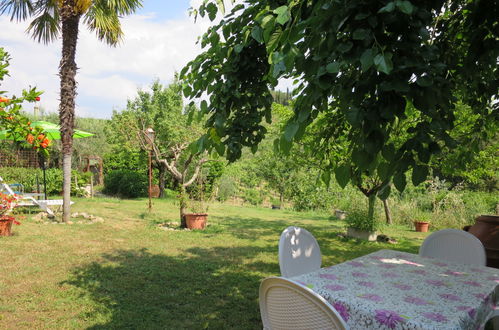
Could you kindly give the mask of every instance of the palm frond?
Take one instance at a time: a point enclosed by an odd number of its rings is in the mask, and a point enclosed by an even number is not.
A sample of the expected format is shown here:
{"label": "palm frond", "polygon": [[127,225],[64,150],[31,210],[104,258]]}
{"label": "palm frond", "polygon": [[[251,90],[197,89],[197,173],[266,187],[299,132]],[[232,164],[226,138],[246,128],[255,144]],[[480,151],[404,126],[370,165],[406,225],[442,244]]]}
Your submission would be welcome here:
{"label": "palm frond", "polygon": [[91,31],[95,31],[98,38],[104,41],[110,45],[114,46],[120,42],[123,35],[123,33],[119,19],[119,17],[116,12],[112,12],[110,8],[106,8],[96,7],[92,6],[86,13],[84,18],[84,22],[88,27]]}
{"label": "palm frond", "polygon": [[27,0],[0,0],[0,15],[5,13],[10,14],[12,20],[21,21],[25,20],[33,14],[35,5],[33,1]]}
{"label": "palm frond", "polygon": [[42,42],[46,44],[55,40],[59,34],[60,30],[60,24],[59,13],[57,9],[55,10],[52,8],[45,8],[47,9],[32,21],[27,29],[27,31],[33,38],[39,42]]}
{"label": "palm frond", "polygon": [[113,12],[117,13],[118,16],[127,15],[134,13],[138,9],[142,7],[143,0],[94,0],[93,6],[98,7],[103,7],[107,8]]}
{"label": "palm frond", "polygon": [[120,42],[123,34],[123,33],[119,19],[121,15],[129,15],[142,6],[142,0],[94,0],[91,6],[85,14],[84,21],[88,26],[91,31],[95,31],[98,38],[113,46]]}

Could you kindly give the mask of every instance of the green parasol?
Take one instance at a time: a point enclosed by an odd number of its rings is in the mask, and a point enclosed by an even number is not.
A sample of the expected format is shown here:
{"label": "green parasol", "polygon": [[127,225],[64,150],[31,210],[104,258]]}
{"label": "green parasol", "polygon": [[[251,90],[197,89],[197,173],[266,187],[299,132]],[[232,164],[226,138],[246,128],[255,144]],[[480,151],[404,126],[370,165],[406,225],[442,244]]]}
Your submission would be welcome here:
{"label": "green parasol", "polygon": [[[44,133],[49,140],[60,140],[61,138],[60,130],[60,126],[53,123],[48,122],[44,121],[36,121],[31,123],[31,127],[39,127],[43,129]],[[93,136],[94,134],[75,129],[74,131],[73,138],[83,138]],[[8,134],[7,130],[2,130],[0,133],[0,139],[16,140],[16,136]],[[46,186],[46,177],[45,172],[46,168],[44,159],[42,159],[42,165],[44,184],[44,191],[45,199],[47,199]],[[22,137],[21,140],[25,140],[25,137]]]}
{"label": "green parasol", "polygon": [[[61,140],[60,130],[60,126],[49,122],[43,121],[36,121],[31,123],[31,127],[39,127],[43,129],[46,136],[49,140]],[[73,138],[83,138],[93,136],[94,134],[75,129],[74,131]],[[0,139],[9,139],[16,140],[12,135],[7,137],[7,131],[3,129],[0,133]]]}

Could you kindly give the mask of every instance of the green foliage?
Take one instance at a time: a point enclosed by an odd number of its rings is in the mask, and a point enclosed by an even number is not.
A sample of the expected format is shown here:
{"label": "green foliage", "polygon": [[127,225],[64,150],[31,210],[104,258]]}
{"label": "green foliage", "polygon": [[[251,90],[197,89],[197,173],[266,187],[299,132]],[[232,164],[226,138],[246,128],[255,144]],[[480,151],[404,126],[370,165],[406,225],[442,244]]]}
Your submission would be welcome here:
{"label": "green foliage", "polygon": [[[43,193],[43,173],[42,169],[10,167],[0,167],[0,176],[8,183],[19,183],[23,185],[26,193],[39,191]],[[53,168],[50,168],[45,171],[46,179],[46,187],[48,195],[56,195],[60,194],[62,187],[62,170]],[[71,189],[71,194],[77,196],[81,196],[82,192],[80,188],[90,182],[90,173],[85,173],[73,170],[72,172]],[[78,184],[78,186],[75,185],[75,177]]]}
{"label": "green foliage", "polygon": [[261,190],[253,189],[246,189],[243,194],[243,198],[244,200],[252,205],[257,206],[262,204],[264,197],[263,198],[263,193]]}
{"label": "green foliage", "polygon": [[237,185],[233,178],[230,176],[226,175],[222,175],[218,184],[218,193],[217,197],[219,201],[224,202],[235,195],[236,194],[238,190]]}
{"label": "green foliage", "polygon": [[[313,2],[305,0],[277,2],[248,0],[237,6],[216,25],[207,30],[200,43],[205,51],[183,69],[180,76],[186,80],[183,89],[184,95],[191,98],[200,97],[205,91],[211,100],[200,108],[208,116],[208,132],[201,138],[203,148],[216,150],[232,161],[241,157],[243,147],[251,147],[253,151],[264,138],[271,115],[271,90],[282,77],[295,79],[294,112],[276,146],[286,154],[291,152],[291,144],[306,138],[306,129],[321,119],[320,126],[315,127],[318,138],[309,140],[317,159],[324,162],[325,180],[334,172],[343,187],[349,182],[361,189],[366,196],[375,194],[386,199],[388,187],[393,178],[396,188],[402,191],[407,183],[404,174],[412,169],[411,181],[415,184],[423,183],[429,173],[428,162],[445,146],[451,148],[457,144],[451,134],[455,128],[454,99],[460,94],[480,118],[472,128],[472,132],[480,132],[493,120],[498,104],[491,102],[498,89],[497,70],[498,40],[491,31],[495,31],[497,9],[488,1],[464,1],[444,2],[437,0],[415,3],[408,1],[383,2],[354,0],[346,2]],[[214,18],[217,11],[216,1],[204,1],[197,13]],[[339,163],[331,150],[338,145],[342,147]]]}
{"label": "green foliage", "polygon": [[375,231],[380,229],[381,227],[379,220],[375,219],[371,222],[368,217],[367,206],[361,207],[359,205],[355,205],[347,211],[346,221],[348,226],[359,230],[368,231]]}
{"label": "green foliage", "polygon": [[125,198],[134,198],[147,196],[148,182],[147,175],[135,171],[123,169],[124,170],[117,170],[111,171],[105,175],[103,192],[106,194],[118,196]]}

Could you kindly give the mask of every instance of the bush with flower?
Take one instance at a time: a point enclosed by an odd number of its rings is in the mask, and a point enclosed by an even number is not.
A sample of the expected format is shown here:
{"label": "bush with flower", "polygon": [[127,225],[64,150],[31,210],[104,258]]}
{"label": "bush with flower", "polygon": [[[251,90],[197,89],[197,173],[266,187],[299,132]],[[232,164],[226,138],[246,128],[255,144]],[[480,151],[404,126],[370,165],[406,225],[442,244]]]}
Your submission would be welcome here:
{"label": "bush with flower", "polygon": [[18,198],[17,200],[17,196],[10,195],[2,193],[0,193],[0,220],[8,220],[13,221],[14,224],[19,225],[20,225],[20,222],[16,221],[14,217],[8,215],[10,214],[10,213],[17,204]]}
{"label": "bush with flower", "polygon": [[[22,97],[15,97],[9,98],[5,96],[5,92],[0,91],[0,129],[8,131],[6,138],[22,142],[26,147],[30,147],[42,153],[46,156],[48,155],[48,148],[50,144],[50,140],[43,134],[43,129],[36,127],[31,127],[31,123],[28,118],[21,114],[22,109],[21,104],[25,101],[31,102],[38,101],[42,92],[38,92],[34,87],[27,90],[22,90]],[[4,49],[0,47],[0,86],[5,76],[8,76],[8,68],[10,56]]]}

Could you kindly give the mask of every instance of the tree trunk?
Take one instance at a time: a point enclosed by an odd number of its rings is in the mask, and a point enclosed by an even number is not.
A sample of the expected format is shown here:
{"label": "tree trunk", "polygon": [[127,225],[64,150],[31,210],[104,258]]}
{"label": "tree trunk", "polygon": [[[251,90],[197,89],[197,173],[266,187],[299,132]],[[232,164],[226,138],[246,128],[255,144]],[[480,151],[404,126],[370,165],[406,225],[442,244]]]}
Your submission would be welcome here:
{"label": "tree trunk", "polygon": [[74,127],[75,100],[76,92],[76,84],[75,77],[77,69],[75,61],[76,48],[78,36],[78,28],[80,15],[76,14],[73,9],[75,6],[74,0],[64,0],[63,4],[60,11],[62,24],[62,54],[59,67],[60,85],[60,101],[59,112],[63,159],[63,216],[62,221],[67,222],[70,218],[70,202],[71,180],[71,165],[72,147]]}
{"label": "tree trunk", "polygon": [[185,217],[186,210],[187,206],[187,195],[185,187],[182,185],[180,185],[180,217],[181,223],[180,227],[183,228],[187,228]]}
{"label": "tree trunk", "polygon": [[391,212],[388,203],[388,199],[384,199],[386,200],[382,200],[384,208],[386,218],[386,222],[389,226],[390,225],[394,222],[392,222]]}
{"label": "tree trunk", "polygon": [[166,171],[164,167],[165,166],[159,166],[158,180],[159,192],[159,198],[163,198],[164,197],[165,183],[165,179]]}
{"label": "tree trunk", "polygon": [[284,209],[284,192],[280,192],[280,208],[283,209]]}
{"label": "tree trunk", "polygon": [[374,223],[374,215],[375,207],[376,195],[377,194],[373,193],[368,196],[369,205],[368,210],[368,220],[370,223]]}

